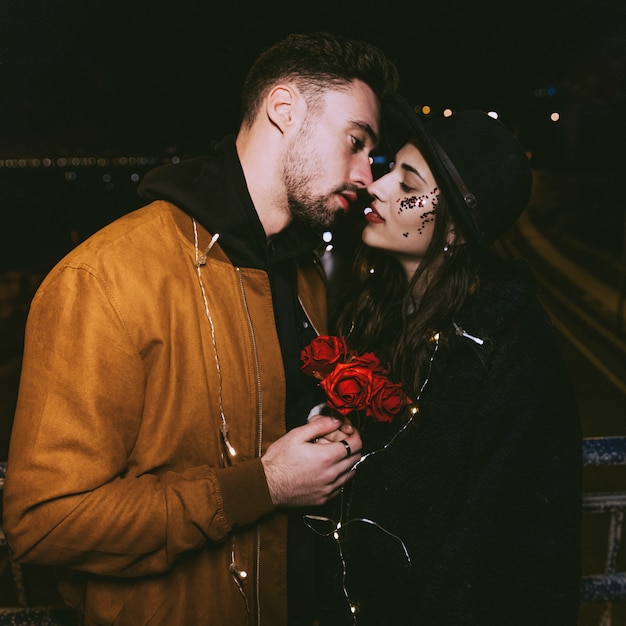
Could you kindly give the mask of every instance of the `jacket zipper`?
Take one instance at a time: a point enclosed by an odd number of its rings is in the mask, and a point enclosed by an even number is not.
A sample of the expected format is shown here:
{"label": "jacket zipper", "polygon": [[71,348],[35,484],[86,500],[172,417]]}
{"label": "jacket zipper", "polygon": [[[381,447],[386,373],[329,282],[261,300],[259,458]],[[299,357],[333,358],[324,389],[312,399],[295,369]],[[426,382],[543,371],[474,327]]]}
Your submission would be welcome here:
{"label": "jacket zipper", "polygon": [[[254,358],[257,389],[258,423],[257,434],[258,432],[256,453],[259,458],[262,452],[262,426],[263,408],[260,371],[256,338],[247,301],[243,279],[240,268],[236,267],[243,304],[246,315],[252,341]],[[259,579],[260,569],[260,529],[257,524],[256,529],[255,571],[254,596],[256,611],[256,619],[255,623],[257,626],[261,624],[260,606],[260,583]]]}

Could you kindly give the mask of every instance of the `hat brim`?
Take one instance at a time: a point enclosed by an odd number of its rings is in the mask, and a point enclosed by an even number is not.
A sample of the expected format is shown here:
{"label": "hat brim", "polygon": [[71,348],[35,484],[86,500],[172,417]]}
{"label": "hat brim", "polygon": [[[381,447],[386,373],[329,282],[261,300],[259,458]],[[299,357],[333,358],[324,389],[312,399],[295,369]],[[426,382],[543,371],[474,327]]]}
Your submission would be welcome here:
{"label": "hat brim", "polygon": [[449,160],[444,164],[445,154],[434,138],[429,133],[426,127],[405,99],[396,92],[390,92],[383,97],[382,106],[383,128],[383,137],[390,152],[394,156],[408,141],[415,142],[429,166],[434,177],[446,199],[453,217],[459,224],[465,235],[477,243],[484,244],[485,242],[478,224],[468,205],[467,190],[463,191],[459,186],[459,176],[457,172],[451,171],[454,167]]}

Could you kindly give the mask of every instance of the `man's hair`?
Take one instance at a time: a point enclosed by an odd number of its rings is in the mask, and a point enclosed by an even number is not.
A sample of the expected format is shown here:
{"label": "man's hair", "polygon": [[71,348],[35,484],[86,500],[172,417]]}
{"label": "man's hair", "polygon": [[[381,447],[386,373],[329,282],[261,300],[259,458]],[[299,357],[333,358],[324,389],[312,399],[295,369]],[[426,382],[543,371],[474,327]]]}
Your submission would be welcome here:
{"label": "man's hair", "polygon": [[306,34],[292,34],[264,51],[253,64],[244,82],[242,92],[242,123],[249,126],[255,119],[263,100],[272,86],[282,81],[294,82],[310,106],[314,111],[323,93],[329,89],[341,89],[357,78],[369,86],[379,99],[387,91],[397,89],[399,81],[397,68],[377,47],[362,41],[322,32]]}

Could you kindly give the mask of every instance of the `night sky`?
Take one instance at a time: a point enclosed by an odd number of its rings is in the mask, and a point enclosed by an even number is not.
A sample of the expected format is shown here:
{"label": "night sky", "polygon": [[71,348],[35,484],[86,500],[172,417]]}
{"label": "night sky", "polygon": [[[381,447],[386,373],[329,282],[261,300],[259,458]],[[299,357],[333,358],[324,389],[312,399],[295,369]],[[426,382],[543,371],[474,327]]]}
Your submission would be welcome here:
{"label": "night sky", "polygon": [[201,152],[210,141],[238,128],[240,84],[249,65],[263,48],[290,32],[323,30],[359,37],[377,44],[398,64],[402,79],[401,89],[411,102],[454,107],[499,107],[504,117],[519,118],[532,104],[535,90],[557,84],[612,107],[623,107],[626,58],[625,3],[620,0],[535,0],[508,2],[482,2],[479,9],[466,1],[352,2],[250,4],[224,0],[218,2],[183,0],[165,3],[129,0],[3,0],[0,10],[0,157],[89,154],[94,153],[160,153],[173,147],[182,152]]}

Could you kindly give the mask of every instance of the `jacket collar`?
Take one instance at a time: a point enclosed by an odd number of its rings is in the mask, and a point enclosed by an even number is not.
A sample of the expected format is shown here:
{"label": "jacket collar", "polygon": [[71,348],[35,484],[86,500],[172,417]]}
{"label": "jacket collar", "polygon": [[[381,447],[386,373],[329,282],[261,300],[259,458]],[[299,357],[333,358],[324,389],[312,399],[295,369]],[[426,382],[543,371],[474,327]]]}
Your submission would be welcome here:
{"label": "jacket collar", "polygon": [[143,179],[138,190],[139,196],[152,200],[168,200],[196,219],[209,233],[220,233],[219,244],[234,265],[268,270],[271,264],[291,258],[307,256],[322,242],[320,236],[298,222],[293,222],[268,244],[265,233],[247,188],[243,171],[237,154],[234,136],[229,136],[220,142],[213,145],[210,155],[186,160],[177,164],[162,166],[150,171]]}

